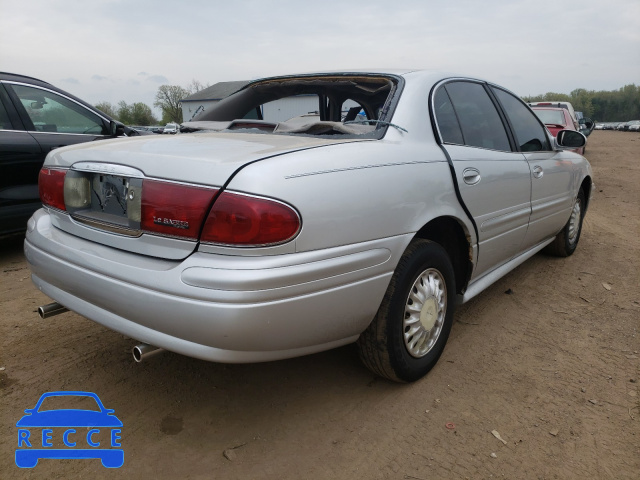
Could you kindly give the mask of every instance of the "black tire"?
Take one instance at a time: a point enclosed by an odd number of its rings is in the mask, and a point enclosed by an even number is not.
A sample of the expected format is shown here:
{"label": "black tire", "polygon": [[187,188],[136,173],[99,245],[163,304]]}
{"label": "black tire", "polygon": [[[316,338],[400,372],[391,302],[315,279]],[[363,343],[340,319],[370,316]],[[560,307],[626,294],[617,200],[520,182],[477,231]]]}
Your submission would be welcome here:
{"label": "black tire", "polygon": [[[559,232],[554,241],[545,248],[545,252],[552,255],[562,257],[567,257],[573,254],[577,247],[580,237],[582,229],[582,225],[585,212],[585,196],[581,187],[572,210],[571,215],[565,227]],[[576,213],[576,207],[578,210]]]}
{"label": "black tire", "polygon": [[[399,262],[375,318],[358,340],[358,348],[361,360],[372,371],[378,375],[397,382],[412,382],[422,377],[435,365],[443,351],[452,327],[456,293],[453,266],[446,252],[438,243],[418,238],[410,243]],[[422,292],[440,292],[427,297],[420,307],[417,302],[413,310],[415,315],[409,316],[409,312],[412,308],[411,291],[418,293],[417,286]],[[414,322],[410,327],[406,322]],[[414,355],[409,351],[413,347]],[[418,333],[411,333],[416,328]],[[416,322],[416,314],[420,320]],[[411,342],[417,343],[411,347]],[[418,351],[421,347],[425,351]]]}

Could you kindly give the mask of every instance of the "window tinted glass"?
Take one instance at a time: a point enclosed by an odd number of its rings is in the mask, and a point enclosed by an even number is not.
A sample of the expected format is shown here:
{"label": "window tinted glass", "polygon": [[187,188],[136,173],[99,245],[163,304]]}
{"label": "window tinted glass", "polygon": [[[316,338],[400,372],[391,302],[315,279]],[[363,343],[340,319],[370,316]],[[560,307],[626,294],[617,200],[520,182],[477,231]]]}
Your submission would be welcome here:
{"label": "window tinted glass", "polygon": [[493,91],[498,98],[513,127],[515,135],[521,151],[525,152],[546,150],[550,150],[546,134],[544,129],[537,120],[535,116],[522,102],[512,95],[500,89],[492,88]]}
{"label": "window tinted glass", "polygon": [[101,135],[106,134],[105,127],[101,119],[91,111],[61,96],[45,90],[19,85],[12,85],[13,89],[18,96],[29,117],[34,125],[36,131],[47,132]]}
{"label": "window tinted glass", "polygon": [[543,123],[547,124],[556,125],[566,125],[565,116],[563,110],[554,110],[534,109],[533,111]]}
{"label": "window tinted glass", "polygon": [[260,109],[255,108],[251,110],[242,118],[245,119],[256,119],[256,120],[260,119],[258,111]]}
{"label": "window tinted glass", "polygon": [[446,84],[446,88],[458,118],[464,139],[466,145],[496,150],[511,151],[507,135],[497,110],[481,84],[466,82],[453,82]]}
{"label": "window tinted glass", "polygon": [[10,130],[13,128],[11,122],[4,106],[0,100],[0,130]]}
{"label": "window tinted glass", "polygon": [[443,142],[463,145],[464,143],[463,136],[451,102],[445,88],[439,88],[434,97],[434,109],[437,123]]}

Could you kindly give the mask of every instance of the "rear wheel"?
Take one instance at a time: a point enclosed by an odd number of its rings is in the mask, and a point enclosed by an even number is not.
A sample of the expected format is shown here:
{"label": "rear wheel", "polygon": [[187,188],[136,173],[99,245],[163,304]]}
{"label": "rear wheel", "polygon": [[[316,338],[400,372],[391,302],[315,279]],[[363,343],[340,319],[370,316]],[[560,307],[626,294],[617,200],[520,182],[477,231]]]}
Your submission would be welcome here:
{"label": "rear wheel", "polygon": [[545,248],[545,252],[556,256],[565,257],[572,255],[577,247],[581,232],[583,219],[585,211],[585,196],[581,187],[571,212],[569,220],[561,232],[558,234],[553,242]]}
{"label": "rear wheel", "polygon": [[375,373],[391,380],[402,382],[410,382],[421,378],[435,365],[443,350],[452,326],[455,297],[455,287],[453,267],[447,253],[440,245],[428,240],[419,239],[413,241],[405,251],[391,280],[384,298],[375,318],[358,340],[360,356],[364,364]]}

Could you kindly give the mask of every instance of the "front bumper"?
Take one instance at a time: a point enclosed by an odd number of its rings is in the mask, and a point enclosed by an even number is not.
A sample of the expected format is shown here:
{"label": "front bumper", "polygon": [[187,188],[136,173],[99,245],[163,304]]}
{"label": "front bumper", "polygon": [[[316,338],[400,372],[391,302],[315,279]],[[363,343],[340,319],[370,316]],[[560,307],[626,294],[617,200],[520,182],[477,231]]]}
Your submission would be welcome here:
{"label": "front bumper", "polygon": [[235,363],[275,360],[313,353],[353,342],[372,320],[382,300],[395,266],[411,237],[406,235],[318,251],[259,257],[233,256],[196,252],[182,261],[158,259],[115,249],[73,236],[51,225],[49,214],[40,209],[29,221],[25,245],[25,254],[32,272],[32,280],[42,292],[69,309],[129,337],[185,355],[212,361]]}

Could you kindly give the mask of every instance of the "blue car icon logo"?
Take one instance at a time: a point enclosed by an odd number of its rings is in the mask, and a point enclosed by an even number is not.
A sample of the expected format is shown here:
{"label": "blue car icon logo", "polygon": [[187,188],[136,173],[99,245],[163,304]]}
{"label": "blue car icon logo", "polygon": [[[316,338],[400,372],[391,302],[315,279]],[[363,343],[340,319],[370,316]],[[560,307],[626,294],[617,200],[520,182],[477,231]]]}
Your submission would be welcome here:
{"label": "blue car icon logo", "polygon": [[[15,464],[21,468],[34,468],[40,459],[100,459],[104,468],[120,468],[124,462],[124,453],[120,443],[122,423],[114,414],[114,410],[105,408],[97,395],[91,392],[71,391],[47,392],[42,395],[34,408],[25,410],[26,415],[17,422],[18,432],[18,447],[15,452]],[[81,404],[82,408],[48,408],[54,399],[56,404]]]}

